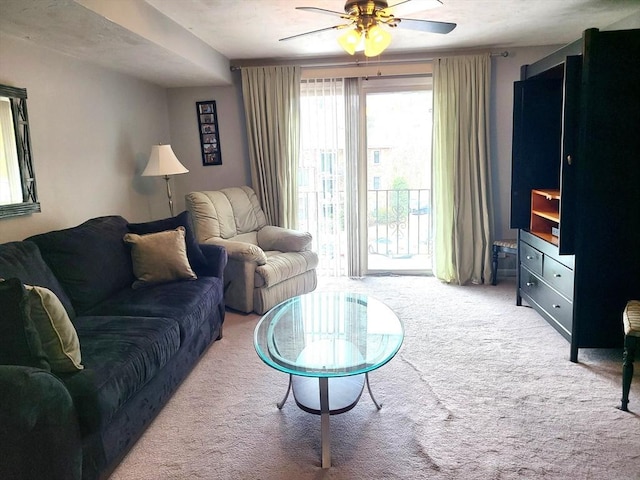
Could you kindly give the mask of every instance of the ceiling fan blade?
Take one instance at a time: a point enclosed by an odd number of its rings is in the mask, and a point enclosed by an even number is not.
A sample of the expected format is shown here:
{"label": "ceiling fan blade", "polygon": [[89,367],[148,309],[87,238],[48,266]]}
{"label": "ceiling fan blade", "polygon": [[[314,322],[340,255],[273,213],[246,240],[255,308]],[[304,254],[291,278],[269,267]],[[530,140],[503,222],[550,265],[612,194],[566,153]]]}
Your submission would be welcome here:
{"label": "ceiling fan blade", "polygon": [[341,25],[337,25],[320,29],[306,32],[279,39],[279,41],[285,41],[296,38],[304,36],[318,33],[331,30],[345,28],[349,26],[348,24],[345,24]]}
{"label": "ceiling fan blade", "polygon": [[344,12],[339,12],[321,8],[315,7],[294,7],[298,10],[308,11],[311,12],[324,14],[328,15],[337,16],[348,19],[350,17]]}
{"label": "ceiling fan blade", "polygon": [[446,34],[449,33],[456,28],[457,24],[453,23],[435,21],[415,19],[395,18],[396,26],[400,28],[415,30],[432,33]]}
{"label": "ceiling fan blade", "polygon": [[379,11],[384,15],[390,15],[399,16],[412,15],[418,12],[435,8],[443,5],[441,0],[398,0],[391,5]]}

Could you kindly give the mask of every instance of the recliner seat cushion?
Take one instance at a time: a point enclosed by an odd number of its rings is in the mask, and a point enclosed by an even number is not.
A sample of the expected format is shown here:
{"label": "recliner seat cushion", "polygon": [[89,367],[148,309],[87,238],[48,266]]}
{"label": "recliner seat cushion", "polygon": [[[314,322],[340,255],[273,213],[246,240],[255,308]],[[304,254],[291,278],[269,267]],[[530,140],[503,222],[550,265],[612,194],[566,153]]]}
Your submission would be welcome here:
{"label": "recliner seat cushion", "polygon": [[293,252],[282,252],[272,251],[267,253],[267,263],[256,268],[254,279],[255,288],[269,287],[273,286],[286,280],[316,268],[318,264],[318,257],[316,253],[311,251]]}

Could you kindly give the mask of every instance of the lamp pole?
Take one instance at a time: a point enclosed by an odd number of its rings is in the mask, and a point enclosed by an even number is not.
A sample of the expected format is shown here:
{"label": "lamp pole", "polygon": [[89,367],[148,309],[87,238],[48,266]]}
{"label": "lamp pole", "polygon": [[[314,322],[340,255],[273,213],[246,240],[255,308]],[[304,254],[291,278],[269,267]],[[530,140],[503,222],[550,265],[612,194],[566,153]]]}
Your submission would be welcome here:
{"label": "lamp pole", "polygon": [[172,194],[170,186],[170,176],[168,175],[164,175],[164,177],[166,181],[166,187],[169,205],[170,211],[172,218],[174,215],[174,209],[172,197]]}

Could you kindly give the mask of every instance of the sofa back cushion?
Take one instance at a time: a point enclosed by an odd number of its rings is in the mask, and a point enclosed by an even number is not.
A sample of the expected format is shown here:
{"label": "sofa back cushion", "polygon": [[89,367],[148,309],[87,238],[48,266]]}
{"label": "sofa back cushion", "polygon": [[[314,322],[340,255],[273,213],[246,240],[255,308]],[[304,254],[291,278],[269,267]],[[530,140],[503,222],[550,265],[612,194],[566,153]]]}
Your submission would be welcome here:
{"label": "sofa back cushion", "polygon": [[40,368],[50,371],[50,367],[37,330],[31,318],[29,304],[28,295],[22,282],[16,278],[10,278],[6,280],[0,280],[0,365],[16,365]]}
{"label": "sofa back cushion", "polygon": [[28,239],[38,245],[43,257],[70,297],[77,312],[82,313],[120,290],[130,287],[134,280],[130,251],[123,238],[128,231],[126,220],[119,216],[106,216],[91,219],[78,226],[62,230],[54,231],[34,236]]}
{"label": "sofa back cushion", "polygon": [[64,306],[70,319],[75,319],[75,311],[71,300],[52,271],[44,260],[38,247],[35,243],[28,241],[11,242],[0,245],[0,278],[8,279],[14,277],[19,279],[25,284],[40,286],[47,288],[55,294]]}
{"label": "sofa back cushion", "polygon": [[204,243],[208,240],[214,238],[231,239],[239,235],[257,231],[267,224],[266,217],[252,188],[246,186],[223,189],[219,191],[213,191],[191,192],[185,196],[187,207],[192,216],[198,241]]}

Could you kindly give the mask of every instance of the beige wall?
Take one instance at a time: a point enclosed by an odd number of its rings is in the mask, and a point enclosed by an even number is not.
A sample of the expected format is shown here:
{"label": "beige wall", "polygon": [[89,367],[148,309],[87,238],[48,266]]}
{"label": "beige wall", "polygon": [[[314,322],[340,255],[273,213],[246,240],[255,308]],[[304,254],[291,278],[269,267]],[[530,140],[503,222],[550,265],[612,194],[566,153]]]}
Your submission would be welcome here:
{"label": "beige wall", "polygon": [[[144,221],[169,216],[164,181],[160,178],[143,178],[139,176],[146,163],[151,145],[157,143],[171,143],[177,157],[191,172],[173,177],[172,182],[176,212],[184,210],[184,194],[197,190],[211,190],[250,183],[250,175],[239,72],[234,72],[234,85],[227,87],[166,89],[40,48],[12,37],[2,36],[0,40],[0,83],[27,88],[33,150],[42,213],[0,220],[0,242],[20,240],[32,234],[76,225],[94,216],[119,214],[132,221]],[[510,49],[509,58],[493,58],[492,103],[492,144],[493,192],[496,237],[516,236],[509,228],[511,157],[511,125],[513,81],[518,80],[520,65],[533,62],[556,49],[552,47]],[[217,104],[222,162],[220,166],[202,166],[195,103],[204,100],[215,100]]]}
{"label": "beige wall", "polygon": [[169,141],[169,127],[165,89],[40,48],[16,38],[0,35],[0,83],[27,89],[33,158],[42,213],[0,220],[0,242],[19,240],[36,233],[73,226],[95,216],[119,214],[132,221],[144,221],[158,215],[164,193],[160,179],[135,177],[146,163],[152,143]]}
{"label": "beige wall", "polygon": [[[233,85],[228,87],[188,88],[173,88],[168,90],[168,106],[172,147],[180,161],[189,169],[189,173],[175,177],[176,195],[176,212],[184,210],[184,195],[192,191],[215,190],[227,187],[251,184],[241,91],[239,76],[236,71]],[[218,120],[222,165],[203,166],[201,154],[196,109],[196,101],[215,100]]]}

